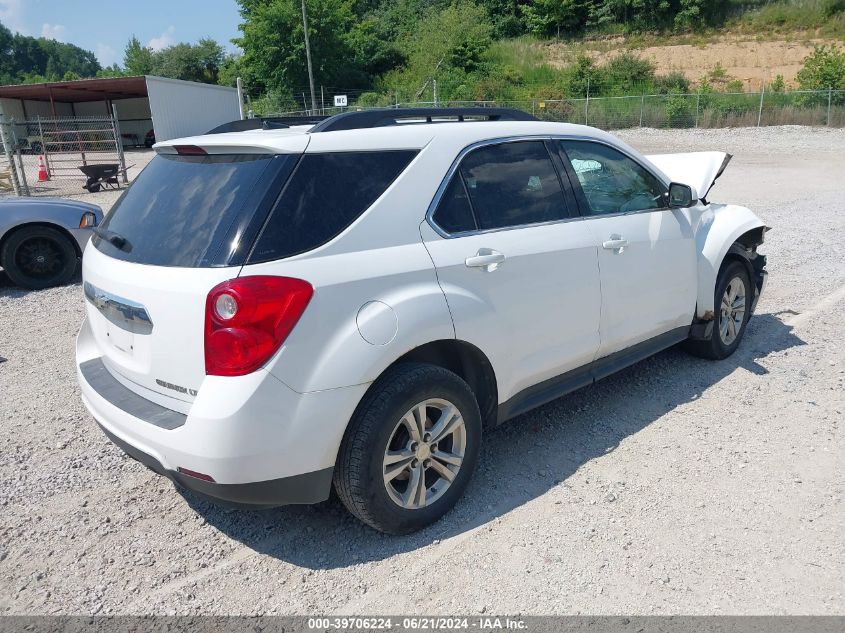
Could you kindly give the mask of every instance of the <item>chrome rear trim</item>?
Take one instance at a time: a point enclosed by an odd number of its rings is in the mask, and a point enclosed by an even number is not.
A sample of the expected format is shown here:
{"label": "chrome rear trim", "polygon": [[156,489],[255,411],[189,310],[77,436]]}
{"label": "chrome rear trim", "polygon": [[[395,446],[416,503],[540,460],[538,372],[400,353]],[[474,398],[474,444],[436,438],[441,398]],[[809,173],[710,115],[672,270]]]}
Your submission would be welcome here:
{"label": "chrome rear trim", "polygon": [[120,328],[136,334],[148,335],[152,333],[153,325],[151,318],[142,304],[117,296],[102,290],[85,281],[84,290],[86,299],[103,314],[108,321]]}

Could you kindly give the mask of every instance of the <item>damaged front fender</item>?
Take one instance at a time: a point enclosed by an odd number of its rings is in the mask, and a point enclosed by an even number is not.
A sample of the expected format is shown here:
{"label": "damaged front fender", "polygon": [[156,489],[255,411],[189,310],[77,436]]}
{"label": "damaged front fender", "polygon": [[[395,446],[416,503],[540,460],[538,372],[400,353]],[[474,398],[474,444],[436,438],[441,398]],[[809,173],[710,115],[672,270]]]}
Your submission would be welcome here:
{"label": "damaged front fender", "polygon": [[747,265],[749,274],[755,286],[754,299],[749,309],[753,310],[766,282],[765,256],[757,252],[757,248],[763,243],[765,234],[770,229],[756,215],[747,208],[735,205],[711,204],[703,213],[695,229],[698,258],[698,291],[696,316],[699,321],[713,321],[715,313],[715,286],[719,271],[726,257],[730,256],[741,260]]}

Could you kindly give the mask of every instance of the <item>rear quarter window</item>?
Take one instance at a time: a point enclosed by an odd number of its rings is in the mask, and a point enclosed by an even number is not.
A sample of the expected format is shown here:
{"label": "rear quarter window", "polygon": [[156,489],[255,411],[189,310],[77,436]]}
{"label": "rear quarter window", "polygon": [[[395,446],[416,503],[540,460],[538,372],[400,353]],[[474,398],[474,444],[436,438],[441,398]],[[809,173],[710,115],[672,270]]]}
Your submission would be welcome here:
{"label": "rear quarter window", "polygon": [[246,263],[256,263],[278,259],[306,252],[326,243],[338,235],[368,209],[406,168],[418,152],[403,150],[397,151],[304,154],[270,215]]}

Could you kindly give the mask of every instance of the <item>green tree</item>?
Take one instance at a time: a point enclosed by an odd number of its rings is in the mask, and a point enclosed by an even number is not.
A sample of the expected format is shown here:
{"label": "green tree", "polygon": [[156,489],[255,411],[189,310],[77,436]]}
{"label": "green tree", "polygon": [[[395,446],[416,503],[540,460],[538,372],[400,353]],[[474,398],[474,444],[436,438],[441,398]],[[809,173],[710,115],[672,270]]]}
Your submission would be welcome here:
{"label": "green tree", "polygon": [[571,34],[583,30],[587,23],[587,18],[590,12],[590,3],[583,0],[536,0],[532,3],[520,6],[528,31],[537,35],[559,37],[563,34]]}
{"label": "green tree", "polygon": [[216,41],[205,37],[196,44],[180,43],[168,47],[153,53],[151,72],[156,75],[183,80],[207,83],[218,83],[220,69],[224,60],[224,50]]}
{"label": "green tree", "polygon": [[43,78],[48,76],[55,80],[61,78],[67,72],[71,72],[81,77],[93,77],[101,68],[93,53],[73,45],[43,38],[36,38],[12,32],[0,23],[0,81],[7,83],[30,81],[37,77]]}
{"label": "green tree", "polygon": [[153,69],[153,52],[151,48],[142,46],[139,40],[133,35],[125,47],[123,65],[127,75],[134,76],[147,75],[152,73]]}
{"label": "green tree", "polygon": [[588,93],[592,95],[599,94],[603,83],[601,80],[602,74],[601,69],[597,67],[593,59],[586,55],[580,55],[576,60],[575,64],[566,70],[564,78],[564,82],[566,94],[572,97],[579,98],[586,96]]}
{"label": "green tree", "polygon": [[532,4],[529,0],[482,0],[481,5],[485,7],[488,11],[494,26],[494,35],[497,39],[515,37],[523,34],[527,32],[525,18],[522,7]]}
{"label": "green tree", "polygon": [[823,90],[831,88],[835,90],[845,90],[845,53],[835,45],[814,47],[814,52],[803,60],[803,67],[797,74],[796,78],[801,90]]}
{"label": "green tree", "polygon": [[408,71],[419,81],[437,78],[438,74],[450,68],[466,72],[472,72],[478,68],[482,60],[482,56],[491,43],[492,24],[485,9],[471,1],[463,1],[451,5],[439,12],[432,14],[420,23],[416,32],[406,43],[405,50]]}
{"label": "green tree", "polygon": [[126,74],[122,68],[116,63],[112,65],[104,68],[97,72],[96,77],[101,78],[108,78],[126,76]]}
{"label": "green tree", "polygon": [[654,77],[653,84],[654,89],[657,94],[685,94],[691,92],[691,86],[689,81],[684,74],[678,71],[673,71],[666,75],[658,75]]}
{"label": "green tree", "polygon": [[[291,94],[301,92],[308,84],[308,80],[300,0],[239,0],[244,21],[240,26],[242,36],[233,40],[244,52],[240,62],[245,82],[251,91],[272,91]],[[309,36],[316,85],[349,85],[350,71],[356,73],[354,53],[347,38],[356,20],[353,10],[353,0],[307,0]]]}
{"label": "green tree", "polygon": [[646,92],[647,87],[653,83],[654,75],[654,65],[649,61],[627,52],[613,57],[604,67],[604,79],[610,92],[626,95]]}
{"label": "green tree", "polygon": [[243,74],[241,66],[241,58],[240,54],[234,54],[225,56],[218,72],[218,83],[222,85],[234,87],[237,81],[237,78]]}
{"label": "green tree", "polygon": [[13,82],[17,74],[17,70],[13,61],[14,50],[13,46],[14,38],[10,30],[0,23],[0,81],[4,84]]}

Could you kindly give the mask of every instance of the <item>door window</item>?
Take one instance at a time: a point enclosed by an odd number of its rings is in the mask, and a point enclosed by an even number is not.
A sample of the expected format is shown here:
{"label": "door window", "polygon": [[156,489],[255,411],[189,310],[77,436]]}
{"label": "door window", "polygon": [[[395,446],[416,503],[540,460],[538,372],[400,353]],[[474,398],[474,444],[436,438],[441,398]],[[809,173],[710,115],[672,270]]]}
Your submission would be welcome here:
{"label": "door window", "polygon": [[451,232],[479,229],[484,230],[524,225],[559,220],[569,216],[557,174],[543,141],[524,141],[485,146],[471,152],[465,157],[454,175],[433,217],[439,227]]}
{"label": "door window", "polygon": [[565,154],[561,156],[564,161],[568,159],[584,193],[588,207],[585,211],[591,215],[601,215],[667,208],[666,189],[658,179],[636,162],[615,149],[601,144],[583,141],[561,141]]}

